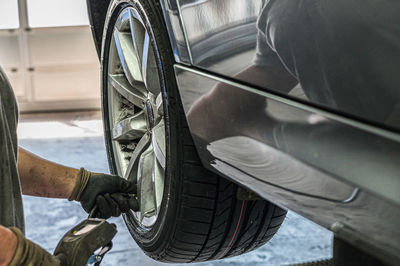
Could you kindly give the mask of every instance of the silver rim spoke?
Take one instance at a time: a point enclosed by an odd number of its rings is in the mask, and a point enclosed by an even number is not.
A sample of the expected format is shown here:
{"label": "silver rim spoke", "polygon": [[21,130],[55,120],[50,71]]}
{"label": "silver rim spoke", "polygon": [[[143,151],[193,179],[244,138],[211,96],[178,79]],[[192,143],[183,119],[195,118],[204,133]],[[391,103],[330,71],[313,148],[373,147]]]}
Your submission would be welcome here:
{"label": "silver rim spoke", "polygon": [[154,163],[154,155],[151,145],[140,157],[138,165],[137,177],[138,185],[138,196],[140,207],[140,221],[143,222],[143,218],[151,214],[155,214],[156,210],[156,207],[154,199],[154,188],[152,182],[152,178],[147,177],[151,177]]}
{"label": "silver rim spoke", "polygon": [[158,115],[163,116],[164,112],[163,107],[162,95],[163,94],[159,93],[156,99],[156,107]]}
{"label": "silver rim spoke", "polygon": [[116,29],[114,32],[114,38],[119,58],[120,62],[124,72],[129,82],[133,85],[138,82],[142,82],[143,80],[139,66],[138,58],[137,58],[130,34],[128,33],[120,32]]}
{"label": "silver rim spoke", "polygon": [[140,19],[136,12],[132,9],[129,13],[129,17],[130,31],[132,40],[132,44],[134,45],[136,56],[139,60],[140,65],[138,66],[142,65],[142,58],[145,35],[147,35],[147,32],[143,29],[142,24],[143,23],[138,20]]}
{"label": "silver rim spoke", "polygon": [[142,66],[142,74],[143,80],[147,87],[149,91],[153,93],[154,95],[158,95],[160,93],[161,89],[159,81],[159,79],[154,79],[153,76],[148,74],[149,73],[153,73],[158,71],[153,50],[150,45],[150,42],[148,42],[148,49],[143,51],[143,59],[146,55],[146,60],[144,59],[142,60],[146,62],[146,64]]}
{"label": "silver rim spoke", "polygon": [[112,131],[112,139],[121,141],[122,140],[133,140],[142,137],[147,130],[147,126],[146,122],[145,113],[142,111],[133,116],[125,119],[117,123],[114,127]]}
{"label": "silver rim spoke", "polygon": [[149,228],[156,222],[161,205],[164,191],[166,160],[165,126],[162,96],[158,68],[155,55],[153,42],[143,20],[134,8],[128,7],[120,13],[114,29],[113,40],[110,46],[108,69],[108,89],[109,123],[112,127],[111,131],[112,145],[114,160],[117,165],[118,174],[129,180],[137,183],[138,189],[139,210],[135,212],[131,211],[129,215],[134,219],[144,228]]}
{"label": "silver rim spoke", "polygon": [[137,144],[134,150],[126,171],[124,175],[125,179],[127,179],[131,181],[135,181],[137,177],[136,175],[135,177],[135,171],[137,171],[137,165],[138,161],[137,159],[144,151],[147,147],[150,142],[150,138],[149,134],[145,134]]}
{"label": "silver rim spoke", "polygon": [[134,19],[141,23],[142,27],[144,24],[144,23],[142,19],[139,15],[137,11],[134,9],[129,9],[129,12],[131,13],[129,13],[131,17],[129,18],[131,19],[133,18]]}
{"label": "silver rim spoke", "polygon": [[165,132],[164,121],[163,119],[153,128],[152,139],[152,143],[156,159],[164,170],[166,165],[165,152]]}
{"label": "silver rim spoke", "polygon": [[146,31],[146,33],[144,37],[143,47],[142,54],[142,71],[143,81],[145,82],[146,86],[148,85],[147,82],[147,69],[149,57],[150,43],[149,36]]}
{"label": "silver rim spoke", "polygon": [[157,160],[155,156],[154,157],[153,163],[152,182],[154,194],[154,200],[157,207],[156,212],[157,215],[158,213],[160,208],[163,195],[164,183],[164,171],[165,171],[160,165]]}
{"label": "silver rim spoke", "polygon": [[111,84],[118,92],[120,94],[135,105],[143,108],[145,99],[146,99],[146,94],[147,92],[143,83],[136,83],[134,88],[130,83],[129,83],[124,75],[118,74],[110,74],[109,77]]}

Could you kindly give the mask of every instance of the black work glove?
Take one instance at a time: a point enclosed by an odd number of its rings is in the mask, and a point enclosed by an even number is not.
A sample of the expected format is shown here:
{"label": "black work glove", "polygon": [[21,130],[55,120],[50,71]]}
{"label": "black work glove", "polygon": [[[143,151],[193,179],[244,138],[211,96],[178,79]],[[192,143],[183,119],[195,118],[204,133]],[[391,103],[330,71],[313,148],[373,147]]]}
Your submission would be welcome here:
{"label": "black work glove", "polygon": [[81,168],[79,172],[75,186],[69,200],[76,200],[80,202],[84,210],[88,213],[96,206],[96,212],[94,213],[94,217],[102,218],[106,219],[112,216],[118,216],[122,213],[128,212],[129,210],[138,211],[138,205],[136,197],[131,194],[137,194],[137,188],[135,184],[124,179],[118,176],[92,173]]}
{"label": "black work glove", "polygon": [[17,236],[18,242],[16,250],[13,258],[9,266],[31,265],[52,266],[58,266],[62,265],[59,259],[49,253],[38,245],[25,238],[22,233],[19,229],[15,227],[11,227],[10,230]]}

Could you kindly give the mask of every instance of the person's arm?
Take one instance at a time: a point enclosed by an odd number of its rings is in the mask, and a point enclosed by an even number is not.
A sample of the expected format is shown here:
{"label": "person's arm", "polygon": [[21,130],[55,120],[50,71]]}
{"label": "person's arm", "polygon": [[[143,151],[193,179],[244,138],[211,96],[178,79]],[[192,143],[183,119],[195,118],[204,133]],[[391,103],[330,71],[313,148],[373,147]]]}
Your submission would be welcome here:
{"label": "person's arm", "polygon": [[137,193],[137,188],[135,183],[114,175],[95,173],[90,172],[82,168],[78,170],[73,168],[66,167],[43,159],[19,147],[18,168],[22,191],[26,195],[57,198],[68,198],[68,200],[75,200],[80,202],[84,210],[89,213],[96,204],[97,212],[95,216],[101,218],[108,218],[111,216],[117,216],[130,210],[138,210],[137,198],[132,195]]}
{"label": "person's arm", "polygon": [[9,265],[13,258],[17,247],[18,242],[17,237],[12,231],[7,228],[0,225],[0,266],[5,266]]}
{"label": "person's arm", "polygon": [[45,265],[60,266],[61,264],[58,258],[52,255],[40,246],[25,238],[22,232],[18,229],[14,227],[7,228],[0,225],[0,266],[6,266],[35,265]]}
{"label": "person's arm", "polygon": [[57,198],[68,198],[71,194],[74,188],[79,170],[67,167],[45,160],[19,147],[18,168],[21,184],[23,194],[27,195]]}
{"label": "person's arm", "polygon": [[[265,111],[266,107],[266,102],[265,98],[258,95],[227,83],[219,82],[206,94],[197,99],[190,109],[188,113],[187,117],[191,132],[209,142],[236,135],[250,135],[257,139],[259,134],[258,129],[252,129],[250,125],[255,125],[248,117],[256,118],[265,117],[265,122],[268,118],[272,123],[272,120]],[[235,79],[249,81],[263,87],[272,88],[286,94],[299,82],[281,65],[274,67],[252,65],[235,76]],[[230,127],[225,125],[233,123],[236,125],[236,132],[232,132]]]}

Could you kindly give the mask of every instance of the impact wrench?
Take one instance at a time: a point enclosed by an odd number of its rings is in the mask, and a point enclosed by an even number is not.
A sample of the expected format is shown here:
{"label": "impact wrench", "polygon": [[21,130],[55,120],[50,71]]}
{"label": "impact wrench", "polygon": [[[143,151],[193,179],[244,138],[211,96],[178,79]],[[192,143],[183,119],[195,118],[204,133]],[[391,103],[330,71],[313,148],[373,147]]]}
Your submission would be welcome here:
{"label": "impact wrench", "polygon": [[[105,219],[92,218],[97,211],[97,207],[95,206],[90,213],[88,218],[80,223],[65,234],[58,244],[53,254],[60,260],[62,266],[84,266],[90,264],[94,264],[94,266],[98,266],[107,252],[111,250],[112,246],[112,240],[117,232],[116,225],[108,223]],[[95,251],[100,249],[100,251],[95,255]]]}

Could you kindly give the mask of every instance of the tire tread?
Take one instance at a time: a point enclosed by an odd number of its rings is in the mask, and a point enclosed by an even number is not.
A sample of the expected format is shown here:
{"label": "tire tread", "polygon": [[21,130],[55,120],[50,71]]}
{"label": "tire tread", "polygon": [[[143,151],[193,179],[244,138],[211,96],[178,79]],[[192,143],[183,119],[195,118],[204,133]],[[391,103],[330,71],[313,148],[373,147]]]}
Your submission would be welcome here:
{"label": "tire tread", "polygon": [[[172,239],[163,256],[163,261],[170,262],[182,262],[183,256],[186,256],[187,262],[198,262],[235,256],[254,250],[264,244],[271,239],[285,218],[286,211],[264,200],[252,201],[245,201],[246,208],[234,239],[231,242],[232,233],[235,229],[242,202],[241,200],[236,199],[237,185],[209,171],[200,165],[199,158],[187,125],[183,130],[184,135],[183,164],[183,181],[184,187],[182,195],[182,206],[184,210],[177,221],[177,229],[174,233]],[[210,213],[212,217],[204,220],[198,217],[205,216],[209,217]],[[205,200],[206,204],[198,203]],[[190,230],[186,224],[191,224]]]}

